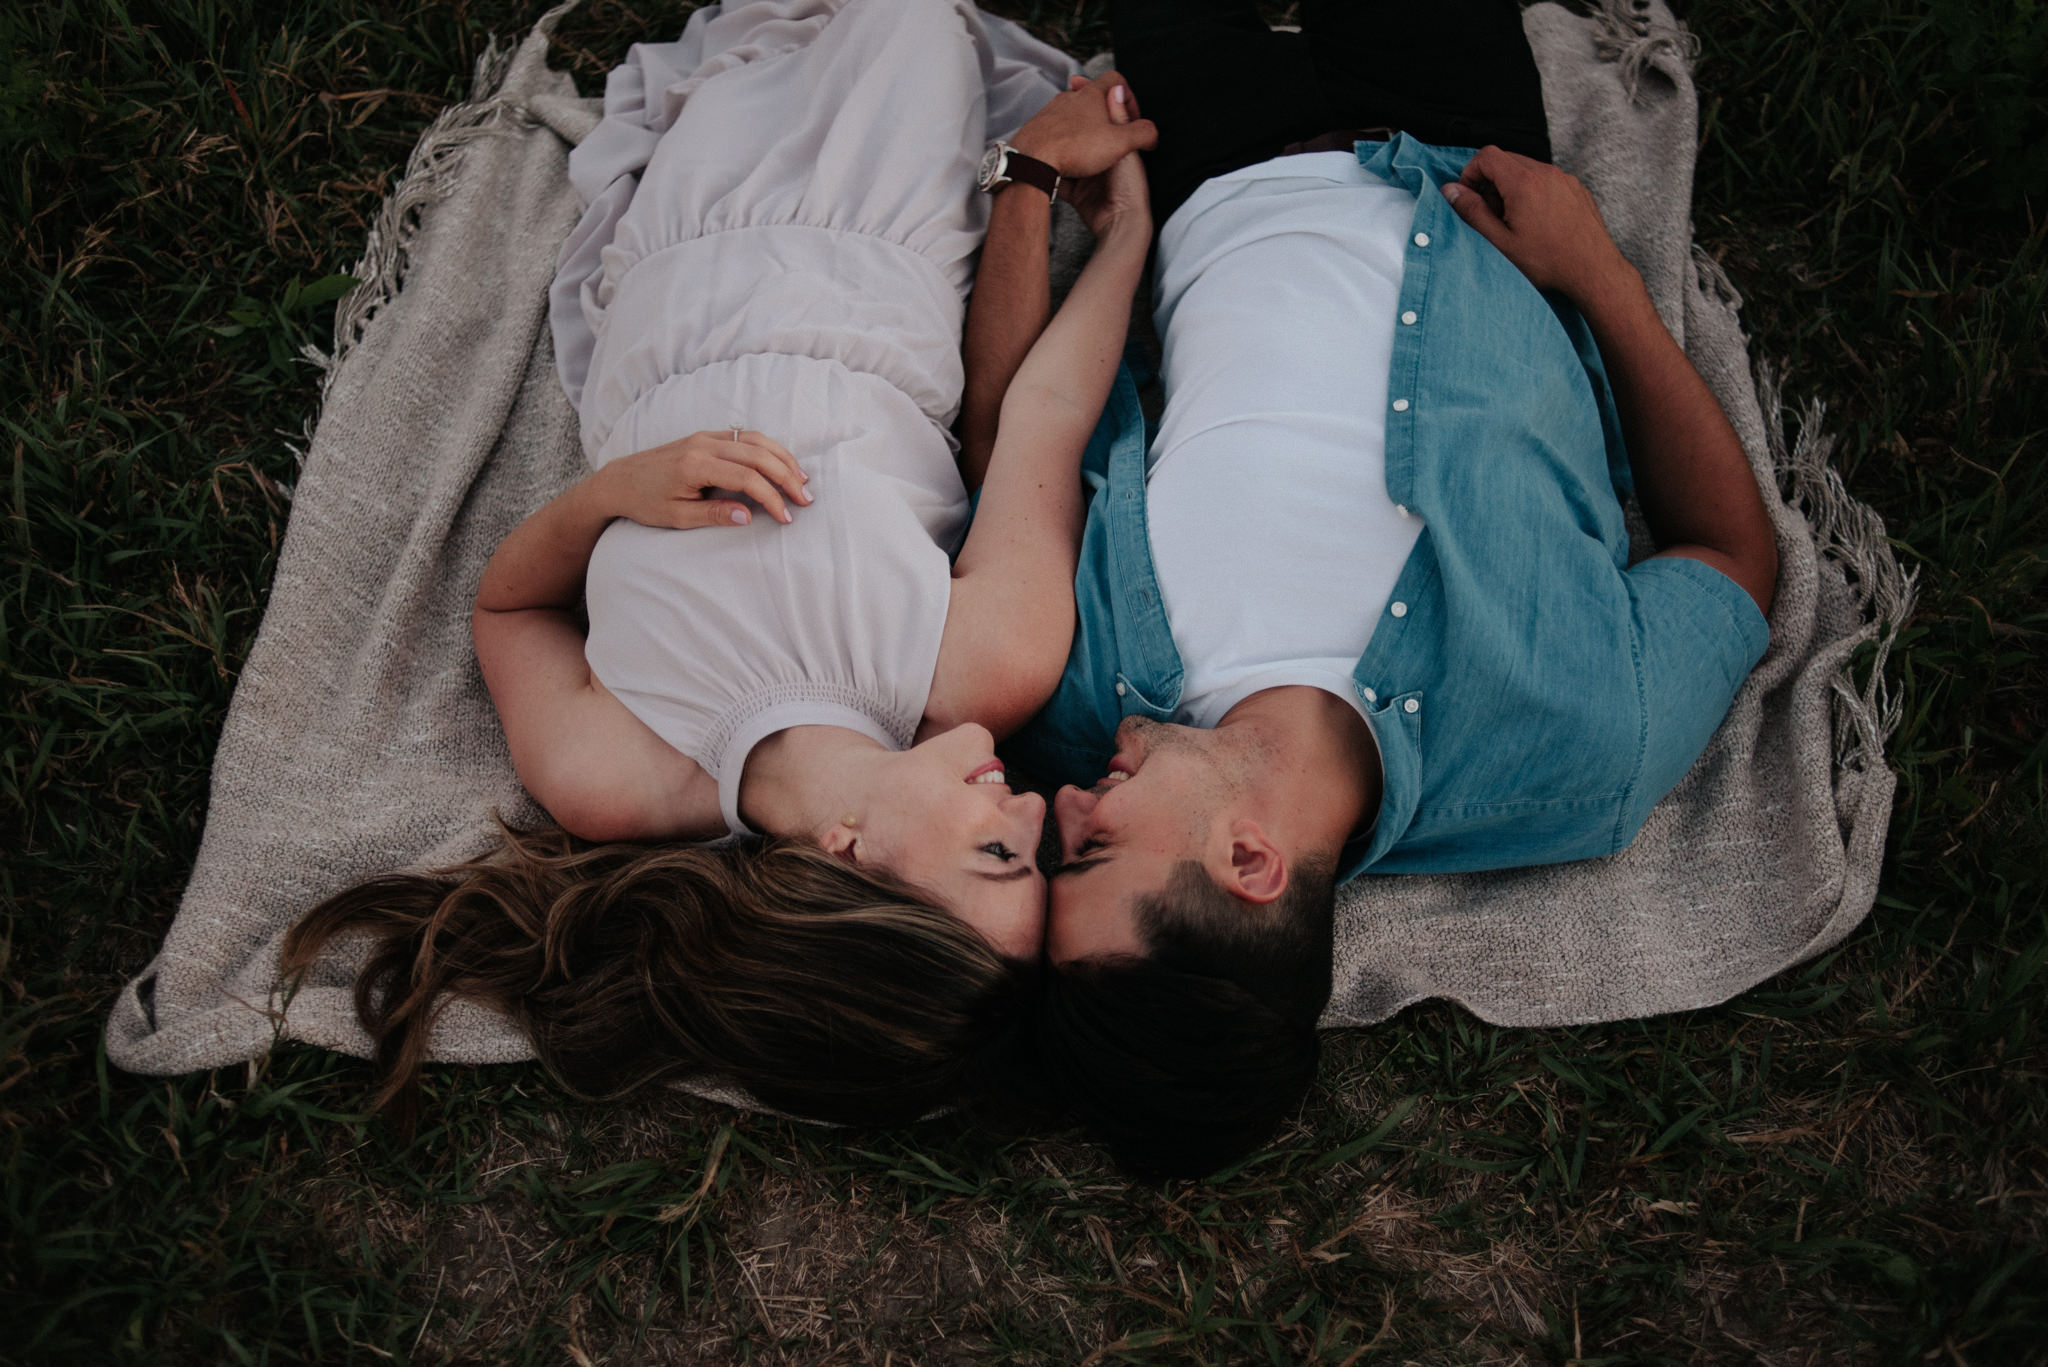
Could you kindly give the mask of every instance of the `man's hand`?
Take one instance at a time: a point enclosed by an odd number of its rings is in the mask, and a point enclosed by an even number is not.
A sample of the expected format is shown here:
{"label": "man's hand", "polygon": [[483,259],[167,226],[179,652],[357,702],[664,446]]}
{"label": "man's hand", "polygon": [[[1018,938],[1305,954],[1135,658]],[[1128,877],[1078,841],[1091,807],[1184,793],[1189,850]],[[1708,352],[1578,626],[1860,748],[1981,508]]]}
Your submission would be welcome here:
{"label": "man's hand", "polygon": [[[1059,192],[1073,204],[1095,237],[1101,241],[1120,226],[1143,232],[1149,238],[1151,224],[1148,187],[1141,160],[1135,151],[1129,152],[1101,174],[1063,180]],[[1138,121],[1135,97],[1128,84],[1118,84],[1108,91],[1108,105],[1111,122],[1125,127]],[[1092,85],[1084,76],[1070,77],[1069,92],[1078,92]]]}
{"label": "man's hand", "polygon": [[1136,100],[1127,82],[1118,73],[1110,72],[1092,81],[1077,76],[1071,79],[1069,90],[1055,97],[1008,141],[1020,152],[1052,165],[1064,178],[1083,179],[1103,174],[1133,151],[1148,150],[1157,144],[1157,126],[1138,116]]}
{"label": "man's hand", "polygon": [[1584,311],[1602,294],[1632,282],[1634,272],[1609,236],[1590,192],[1574,177],[1552,165],[1490,146],[1482,149],[1465,165],[1458,181],[1443,187],[1443,193],[1460,217],[1496,247],[1539,289],[1560,293]]}

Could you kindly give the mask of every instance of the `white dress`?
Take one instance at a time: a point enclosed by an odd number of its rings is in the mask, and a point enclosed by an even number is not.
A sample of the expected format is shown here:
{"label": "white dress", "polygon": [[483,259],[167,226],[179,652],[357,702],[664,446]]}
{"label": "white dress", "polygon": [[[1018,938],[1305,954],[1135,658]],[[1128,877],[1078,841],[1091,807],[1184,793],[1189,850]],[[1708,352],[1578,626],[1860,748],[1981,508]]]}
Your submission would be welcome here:
{"label": "white dress", "polygon": [[1073,61],[961,0],[757,0],[698,12],[677,44],[636,46],[608,81],[603,124],[571,155],[571,176],[590,207],[564,249],[550,305],[558,362],[592,466],[687,435],[740,423],[782,442],[808,472],[814,501],[785,526],[760,513],[746,526],[676,531],[617,521],[599,539],[586,581],[591,671],[639,719],[718,780],[727,825],[744,831],[736,803],[741,769],[753,744],[793,724],[841,724],[899,749],[911,743],[929,695],[967,503],[948,432],[961,394],[960,327],[987,212],[973,175],[986,138],[1010,132],[1063,87]]}

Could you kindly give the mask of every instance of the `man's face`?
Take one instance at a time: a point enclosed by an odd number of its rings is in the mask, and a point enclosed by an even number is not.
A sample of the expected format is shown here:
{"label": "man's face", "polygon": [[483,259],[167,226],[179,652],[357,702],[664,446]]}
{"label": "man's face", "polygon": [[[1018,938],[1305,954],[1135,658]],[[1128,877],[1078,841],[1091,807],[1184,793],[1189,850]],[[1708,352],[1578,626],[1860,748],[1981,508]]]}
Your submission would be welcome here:
{"label": "man's face", "polygon": [[1230,770],[1214,732],[1131,717],[1121,724],[1108,774],[1087,791],[1070,785],[1057,792],[1053,805],[1063,865],[1051,880],[1045,950],[1055,964],[1093,957],[1144,953],[1133,907],[1138,899],[1163,888],[1176,865],[1186,860],[1210,863],[1219,829],[1227,855],[1228,837],[1224,811],[1231,789]]}

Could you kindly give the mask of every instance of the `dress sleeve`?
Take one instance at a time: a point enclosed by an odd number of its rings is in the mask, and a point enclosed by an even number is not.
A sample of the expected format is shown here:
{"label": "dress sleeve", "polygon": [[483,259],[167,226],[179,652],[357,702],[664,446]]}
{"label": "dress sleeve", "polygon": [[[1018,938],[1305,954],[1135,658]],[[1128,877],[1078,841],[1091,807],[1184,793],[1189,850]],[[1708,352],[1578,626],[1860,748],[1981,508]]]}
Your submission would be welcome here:
{"label": "dress sleeve", "polygon": [[1636,827],[1655,805],[1688,772],[1723,720],[1735,696],[1769,644],[1769,626],[1752,598],[1729,577],[1701,561],[1676,556],[1643,560],[1625,572],[1632,606],[1635,661],[1643,707],[1643,754],[1629,807]]}

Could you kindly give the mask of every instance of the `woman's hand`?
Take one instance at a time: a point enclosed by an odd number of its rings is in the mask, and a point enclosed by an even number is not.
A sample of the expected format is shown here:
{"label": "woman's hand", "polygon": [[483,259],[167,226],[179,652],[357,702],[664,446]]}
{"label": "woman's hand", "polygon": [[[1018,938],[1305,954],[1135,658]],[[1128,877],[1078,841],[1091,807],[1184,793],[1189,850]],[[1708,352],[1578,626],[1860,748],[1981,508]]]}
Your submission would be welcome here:
{"label": "woman's hand", "polygon": [[1062,183],[1062,192],[1074,205],[1099,242],[1120,231],[1149,239],[1151,228],[1148,185],[1140,156],[1133,152],[1127,154],[1106,172],[1083,180]]}
{"label": "woman's hand", "polygon": [[724,430],[703,432],[609,462],[590,479],[608,515],[624,517],[647,526],[683,529],[719,525],[744,525],[751,521],[750,509],[738,500],[707,497],[709,490],[746,494],[784,524],[793,520],[787,503],[809,504],[812,499],[805,486],[808,479],[789,450],[756,431]]}

